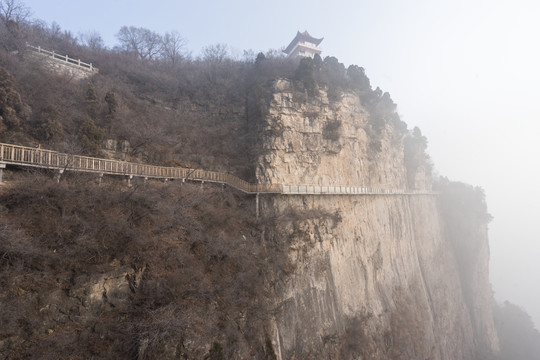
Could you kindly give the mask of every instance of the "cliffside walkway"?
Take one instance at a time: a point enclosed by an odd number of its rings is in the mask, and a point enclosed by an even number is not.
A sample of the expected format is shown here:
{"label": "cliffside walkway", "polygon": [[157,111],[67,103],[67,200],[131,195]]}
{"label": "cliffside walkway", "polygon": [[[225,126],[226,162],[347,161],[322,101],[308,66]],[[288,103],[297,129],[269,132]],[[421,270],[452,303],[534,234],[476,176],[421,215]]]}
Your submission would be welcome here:
{"label": "cliffside walkway", "polygon": [[106,174],[110,175],[125,176],[129,181],[135,177],[147,179],[165,179],[170,180],[174,179],[224,184],[249,194],[258,194],[315,195],[436,195],[435,192],[427,191],[396,189],[383,189],[360,186],[337,186],[266,184],[253,184],[229,174],[219,172],[177,167],[167,167],[76,155],[62,153],[50,150],[0,143],[0,184],[2,180],[2,169],[8,165],[12,165],[57,170],[61,174],[65,171],[71,171],[95,173],[101,177]]}

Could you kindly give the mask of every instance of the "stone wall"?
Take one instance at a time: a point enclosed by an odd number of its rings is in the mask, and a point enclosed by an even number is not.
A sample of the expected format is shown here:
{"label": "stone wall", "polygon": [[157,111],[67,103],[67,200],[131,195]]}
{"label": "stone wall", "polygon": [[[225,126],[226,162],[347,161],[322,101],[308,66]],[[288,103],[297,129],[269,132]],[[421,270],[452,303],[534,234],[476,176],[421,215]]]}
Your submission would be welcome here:
{"label": "stone wall", "polygon": [[30,58],[40,63],[42,66],[50,71],[57,73],[76,80],[82,80],[90,77],[98,72],[96,68],[92,70],[64,61],[60,59],[54,58],[45,54],[38,53],[33,51],[27,51]]}

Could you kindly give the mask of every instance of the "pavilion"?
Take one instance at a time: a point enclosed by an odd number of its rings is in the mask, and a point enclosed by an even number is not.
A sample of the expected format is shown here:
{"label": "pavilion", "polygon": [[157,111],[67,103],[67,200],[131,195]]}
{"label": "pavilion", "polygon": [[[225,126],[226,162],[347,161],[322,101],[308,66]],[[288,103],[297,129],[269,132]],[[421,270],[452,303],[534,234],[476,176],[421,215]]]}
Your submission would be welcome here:
{"label": "pavilion", "polygon": [[313,37],[306,31],[302,33],[298,31],[295,37],[283,52],[287,54],[289,58],[290,57],[308,57],[313,58],[317,54],[321,54],[322,50],[317,46],[322,42],[323,38],[318,39]]}

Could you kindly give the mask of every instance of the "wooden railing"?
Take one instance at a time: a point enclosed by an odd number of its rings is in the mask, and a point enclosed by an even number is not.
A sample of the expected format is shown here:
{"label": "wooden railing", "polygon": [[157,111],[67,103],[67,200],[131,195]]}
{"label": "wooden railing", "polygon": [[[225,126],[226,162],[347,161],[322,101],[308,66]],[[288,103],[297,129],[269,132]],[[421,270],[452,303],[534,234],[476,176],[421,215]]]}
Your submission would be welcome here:
{"label": "wooden railing", "polygon": [[283,193],[292,195],[295,194],[331,195],[428,195],[437,194],[431,191],[404,189],[387,189],[367,187],[345,186],[339,185],[335,186],[303,185],[283,185]]}
{"label": "wooden railing", "polygon": [[58,54],[53,51],[49,51],[41,48],[40,46],[36,47],[29,44],[27,44],[27,48],[40,54],[44,54],[44,55],[52,57],[53,59],[61,61],[78,67],[84,69],[91,71],[97,71],[98,69],[94,67],[92,63],[86,63],[78,59],[71,58],[67,55],[62,55]]}
{"label": "wooden railing", "polygon": [[8,164],[52,169],[67,170],[103,174],[133,176],[146,178],[177,179],[221,183],[226,184],[247,193],[282,193],[282,186],[271,184],[252,184],[248,182],[230,174],[204,170],[176,167],[167,167],[91,157],[61,153],[55,151],[9,144],[0,143],[0,161]]}
{"label": "wooden railing", "polygon": [[91,157],[62,153],[50,150],[0,143],[0,163],[14,165],[35,167],[49,169],[65,170],[134,177],[165,179],[177,179],[226,184],[239,190],[251,194],[267,193],[295,195],[436,195],[436,193],[429,191],[408,190],[400,189],[382,189],[367,187],[345,186],[295,185],[271,184],[253,184],[230,174],[206,170],[175,167],[167,167]]}

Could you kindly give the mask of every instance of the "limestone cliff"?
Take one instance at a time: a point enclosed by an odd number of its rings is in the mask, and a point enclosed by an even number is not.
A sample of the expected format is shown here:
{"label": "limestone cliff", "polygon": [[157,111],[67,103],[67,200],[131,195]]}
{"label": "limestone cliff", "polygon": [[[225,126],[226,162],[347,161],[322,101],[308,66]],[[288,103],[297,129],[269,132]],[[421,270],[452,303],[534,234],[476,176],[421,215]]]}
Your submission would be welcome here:
{"label": "limestone cliff", "polygon": [[[269,240],[288,242],[290,258],[295,268],[291,276],[277,286],[272,332],[273,343],[278,359],[323,358],[401,359],[473,359],[498,353],[498,342],[491,313],[491,293],[487,275],[488,254],[487,235],[479,229],[475,241],[480,244],[476,254],[474,271],[460,275],[458,254],[447,237],[445,219],[440,215],[437,196],[321,196],[299,195],[262,198],[263,215],[277,217],[277,226],[268,230],[266,235]],[[339,100],[330,102],[324,91],[300,101],[288,80],[277,80],[266,120],[262,152],[257,170],[258,180],[263,183],[369,186],[382,188],[403,189],[407,187],[407,171],[404,158],[403,133],[390,123],[377,131],[373,130],[368,111],[355,93],[345,93]],[[415,186],[431,190],[431,181],[421,165],[414,174]]]}

